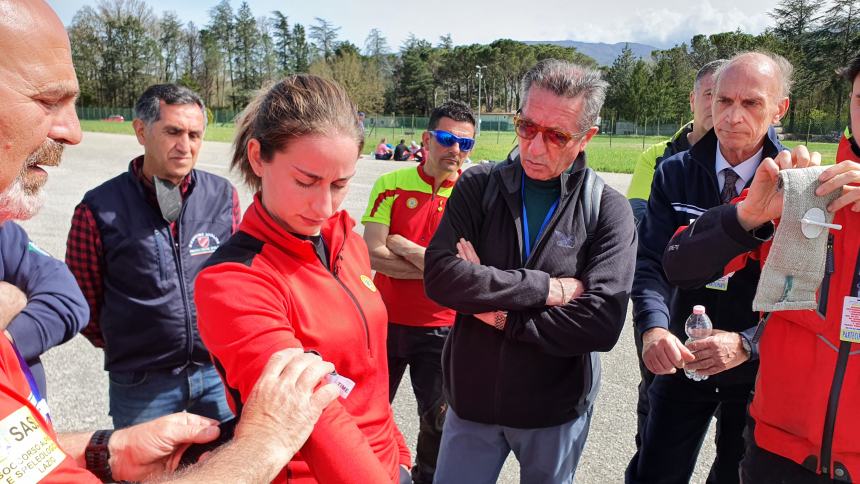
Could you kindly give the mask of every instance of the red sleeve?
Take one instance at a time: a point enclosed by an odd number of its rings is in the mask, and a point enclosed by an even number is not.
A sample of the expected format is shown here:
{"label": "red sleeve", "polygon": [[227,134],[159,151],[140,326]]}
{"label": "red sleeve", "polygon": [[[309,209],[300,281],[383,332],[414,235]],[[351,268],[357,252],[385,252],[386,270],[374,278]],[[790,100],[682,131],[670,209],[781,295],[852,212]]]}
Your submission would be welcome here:
{"label": "red sleeve", "polygon": [[[199,274],[195,284],[195,297],[200,335],[215,360],[224,370],[229,394],[238,391],[243,403],[250,393],[271,355],[278,350],[302,346],[287,315],[288,295],[273,278],[259,270],[236,263],[223,263],[207,268]],[[373,452],[367,439],[341,404],[336,401],[324,411],[300,453],[319,483],[343,483],[390,482],[392,478]]]}
{"label": "red sleeve", "polygon": [[[411,454],[410,450],[404,438],[397,425],[395,425],[395,438],[398,446],[399,464],[404,466],[408,469],[412,468]],[[391,420],[394,421],[393,409],[391,411]]]}
{"label": "red sleeve", "polygon": [[88,207],[81,202],[75,209],[70,230],[68,236],[65,260],[87,301],[90,311],[90,319],[87,326],[81,332],[94,346],[104,348],[104,343],[101,330],[98,324],[103,296],[102,246],[99,232],[92,213]]}
{"label": "red sleeve", "polygon": [[241,221],[241,208],[237,189],[234,186],[232,189],[232,198],[233,202],[232,213],[232,233],[236,233],[238,231]]}

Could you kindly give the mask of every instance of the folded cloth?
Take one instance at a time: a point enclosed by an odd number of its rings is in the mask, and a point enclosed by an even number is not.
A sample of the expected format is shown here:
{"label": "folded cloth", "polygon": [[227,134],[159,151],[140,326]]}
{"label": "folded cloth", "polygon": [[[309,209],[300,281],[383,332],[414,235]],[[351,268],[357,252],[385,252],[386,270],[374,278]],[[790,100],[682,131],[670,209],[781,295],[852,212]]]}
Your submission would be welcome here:
{"label": "folded cloth", "polygon": [[817,208],[823,211],[826,223],[831,223],[834,215],[826,210],[827,205],[839,195],[838,190],[823,197],[816,196],[814,192],[819,185],[818,178],[825,168],[818,166],[799,169],[788,169],[780,172],[779,186],[783,193],[783,210],[767,260],[762,270],[753,304],[753,310],[768,312],[784,310],[816,309],[816,293],[824,277],[828,230],[824,230],[815,238],[808,238],[803,234],[801,221],[810,209]]}

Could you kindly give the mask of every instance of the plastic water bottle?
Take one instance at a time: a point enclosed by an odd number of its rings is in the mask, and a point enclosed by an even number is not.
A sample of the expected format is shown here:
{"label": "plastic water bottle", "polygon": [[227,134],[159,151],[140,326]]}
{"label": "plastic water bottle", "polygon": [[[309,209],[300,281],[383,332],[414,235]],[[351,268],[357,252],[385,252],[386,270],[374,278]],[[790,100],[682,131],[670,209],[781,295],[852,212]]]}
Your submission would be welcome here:
{"label": "plastic water bottle", "polygon": [[[705,307],[701,305],[697,305],[693,307],[693,312],[687,319],[685,325],[685,331],[688,337],[685,345],[689,346],[691,342],[705,338],[711,335],[713,328],[712,323],[705,311]],[[684,369],[685,373],[687,377],[695,381],[703,381],[709,377],[705,375],[701,375],[694,371]]]}

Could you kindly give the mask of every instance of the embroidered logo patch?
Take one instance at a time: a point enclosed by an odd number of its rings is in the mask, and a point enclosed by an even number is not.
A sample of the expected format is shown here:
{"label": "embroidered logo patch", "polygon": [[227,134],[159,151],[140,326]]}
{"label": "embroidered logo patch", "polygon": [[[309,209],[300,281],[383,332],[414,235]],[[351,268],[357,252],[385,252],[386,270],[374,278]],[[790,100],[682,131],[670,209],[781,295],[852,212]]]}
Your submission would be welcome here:
{"label": "embroidered logo patch", "polygon": [[416,198],[412,197],[409,197],[406,202],[406,206],[411,209],[415,209],[418,205],[418,202]]}
{"label": "embroidered logo patch", "polygon": [[554,230],[554,234],[555,234],[558,240],[556,242],[556,246],[570,249],[574,248],[574,236],[565,234],[557,230]]}
{"label": "embroidered logo patch", "polygon": [[367,276],[362,274],[361,276],[360,274],[360,279],[365,286],[370,290],[375,293],[377,290],[371,278]]}
{"label": "embroidered logo patch", "polygon": [[204,255],[213,253],[220,247],[220,241],[218,237],[211,233],[198,233],[192,237],[191,241],[188,246],[189,252],[191,256]]}

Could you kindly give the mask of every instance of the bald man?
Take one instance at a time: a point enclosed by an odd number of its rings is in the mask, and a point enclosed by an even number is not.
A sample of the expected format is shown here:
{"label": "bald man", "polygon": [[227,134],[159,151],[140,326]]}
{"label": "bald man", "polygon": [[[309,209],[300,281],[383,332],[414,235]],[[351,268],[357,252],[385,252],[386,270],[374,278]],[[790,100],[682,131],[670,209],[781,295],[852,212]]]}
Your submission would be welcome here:
{"label": "bald man", "polygon": [[[42,166],[58,166],[64,145],[78,143],[82,136],[74,107],[78,89],[68,38],[58,16],[41,0],[0,0],[0,117],[0,222],[32,215],[39,205],[35,202],[48,176]],[[55,434],[46,404],[36,406],[38,389],[19,352],[6,337],[0,337],[0,466],[3,482],[42,482],[46,483],[135,481],[158,478],[175,469],[187,444],[213,441],[220,433],[216,421],[189,414],[175,414],[115,432],[108,430],[70,434]],[[215,482],[229,474],[232,482],[261,482],[271,480],[302,445],[324,407],[338,396],[332,383],[314,388],[333,367],[313,355],[293,350],[275,354],[247,402],[234,440],[214,453],[204,465],[196,466],[174,478],[175,482]]]}
{"label": "bald man", "polygon": [[[628,483],[689,482],[703,440],[713,417],[717,416],[716,455],[707,483],[736,483],[744,446],[742,435],[746,419],[746,406],[758,368],[757,351],[752,342],[759,315],[750,309],[760,274],[759,264],[752,261],[726,277],[718,274],[701,286],[681,287],[669,282],[662,267],[663,250],[679,228],[689,225],[707,209],[731,202],[752,180],[760,161],[784,150],[771,126],[787,112],[792,66],[780,56],[755,53],[739,54],[717,70],[712,98],[713,128],[688,151],[669,157],[658,166],[648,207],[639,232],[640,240],[633,287],[634,319],[643,340],[642,360],[656,376],[648,392],[650,409],[642,434],[641,449],[633,456],[626,473]],[[713,335],[687,345],[684,324],[695,305],[704,305],[715,328]],[[697,381],[686,376],[684,368],[708,379]]]}

